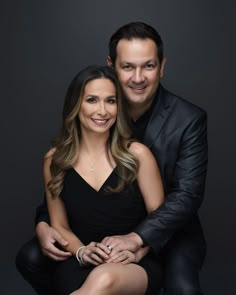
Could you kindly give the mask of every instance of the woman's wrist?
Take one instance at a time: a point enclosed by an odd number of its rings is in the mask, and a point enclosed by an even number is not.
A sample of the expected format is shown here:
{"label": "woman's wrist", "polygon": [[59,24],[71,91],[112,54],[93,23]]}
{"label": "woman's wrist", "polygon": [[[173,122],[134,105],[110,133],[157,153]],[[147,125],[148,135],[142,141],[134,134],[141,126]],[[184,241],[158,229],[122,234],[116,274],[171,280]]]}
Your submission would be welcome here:
{"label": "woman's wrist", "polygon": [[85,263],[83,259],[83,255],[86,248],[86,246],[82,245],[84,246],[79,247],[76,252],[75,256],[80,265],[83,266],[85,265]]}

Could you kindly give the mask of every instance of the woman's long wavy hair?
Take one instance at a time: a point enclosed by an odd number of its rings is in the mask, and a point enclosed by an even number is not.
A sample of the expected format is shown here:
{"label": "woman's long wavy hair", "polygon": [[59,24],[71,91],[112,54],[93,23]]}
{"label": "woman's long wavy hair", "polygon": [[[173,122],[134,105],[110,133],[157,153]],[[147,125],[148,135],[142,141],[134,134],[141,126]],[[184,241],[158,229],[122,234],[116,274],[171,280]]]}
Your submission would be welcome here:
{"label": "woman's long wavy hair", "polygon": [[110,130],[110,133],[107,144],[107,149],[110,153],[117,166],[117,172],[119,176],[119,180],[117,186],[114,188],[107,188],[111,191],[117,192],[122,190],[124,186],[133,182],[136,178],[138,166],[138,161],[130,152],[128,148],[129,139],[131,135],[131,131],[129,127],[129,119],[127,113],[127,108],[124,101],[116,74],[113,69],[107,66],[89,66],[78,73],[72,81],[67,91],[64,103],[63,112],[63,121],[60,135],[54,140],[53,145],[55,151],[52,157],[51,165],[50,167],[52,178],[47,185],[52,197],[56,197],[59,196],[63,188],[64,178],[67,170],[71,168],[76,162],[80,148],[81,131],[80,130],[80,122],[78,116],[85,87],[89,81],[102,78],[109,79],[114,85],[116,90],[117,106],[117,118]]}

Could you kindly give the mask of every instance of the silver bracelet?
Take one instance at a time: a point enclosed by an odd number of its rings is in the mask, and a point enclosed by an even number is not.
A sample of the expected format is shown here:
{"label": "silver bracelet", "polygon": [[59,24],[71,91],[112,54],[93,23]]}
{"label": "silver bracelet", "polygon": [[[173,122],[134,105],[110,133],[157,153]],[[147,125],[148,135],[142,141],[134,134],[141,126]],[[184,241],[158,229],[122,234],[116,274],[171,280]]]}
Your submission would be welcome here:
{"label": "silver bracelet", "polygon": [[86,246],[82,246],[78,248],[75,255],[77,260],[82,267],[84,264],[85,264],[82,257],[83,256],[83,252],[80,256],[80,252],[83,248],[85,251]]}

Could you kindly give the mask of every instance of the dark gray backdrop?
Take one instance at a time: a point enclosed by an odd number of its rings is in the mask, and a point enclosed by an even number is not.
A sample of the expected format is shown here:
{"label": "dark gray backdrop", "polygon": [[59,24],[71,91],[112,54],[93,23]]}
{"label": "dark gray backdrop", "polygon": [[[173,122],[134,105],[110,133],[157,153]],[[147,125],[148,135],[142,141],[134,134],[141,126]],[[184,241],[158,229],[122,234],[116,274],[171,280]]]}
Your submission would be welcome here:
{"label": "dark gray backdrop", "polygon": [[235,101],[233,89],[235,82],[235,37],[233,19],[233,1],[191,1],[187,0],[159,1],[74,1],[47,1],[17,0],[13,1],[1,1],[0,19],[1,47],[0,61],[1,95],[1,228],[1,294],[35,294],[21,278],[14,266],[15,255],[20,246],[33,235],[35,208],[42,199],[43,191],[41,172],[42,156],[49,146],[50,140],[58,130],[63,99],[69,82],[78,70],[88,64],[104,64],[107,53],[107,43],[110,35],[121,25],[130,21],[145,21],[156,27],[163,37],[167,62],[163,84],[171,90],[206,109],[209,115],[209,170],[205,200],[200,212],[208,243],[208,253],[205,265],[201,274],[201,281],[205,294],[234,294],[233,277],[234,272],[236,243],[235,232],[235,149]]}

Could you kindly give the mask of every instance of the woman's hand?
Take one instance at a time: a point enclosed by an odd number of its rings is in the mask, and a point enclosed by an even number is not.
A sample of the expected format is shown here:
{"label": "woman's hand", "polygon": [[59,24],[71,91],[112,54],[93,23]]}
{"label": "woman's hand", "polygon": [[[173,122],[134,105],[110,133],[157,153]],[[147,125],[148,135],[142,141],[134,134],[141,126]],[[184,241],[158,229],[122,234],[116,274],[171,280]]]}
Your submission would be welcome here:
{"label": "woman's hand", "polygon": [[108,263],[118,263],[127,264],[131,263],[136,262],[136,255],[130,251],[128,250],[124,250],[122,251],[121,251],[115,254],[113,257],[106,261]]}
{"label": "woman's hand", "polygon": [[138,263],[149,251],[150,247],[149,246],[145,246],[147,247],[141,248],[135,252],[132,252],[128,250],[124,250],[117,253],[113,256],[109,258],[106,262],[109,263],[120,263],[125,264],[134,263]]}
{"label": "woman's hand", "polygon": [[90,242],[85,248],[83,251],[81,256],[82,260],[85,264],[91,264],[96,266],[101,264],[105,263],[108,258],[109,260],[109,255],[111,252],[111,250],[101,243],[94,242]]}
{"label": "woman's hand", "polygon": [[149,251],[150,250],[150,246],[145,246],[147,247],[143,247],[139,249],[139,250],[134,253],[135,255],[135,259],[136,259],[135,261],[136,263],[140,261]]}

